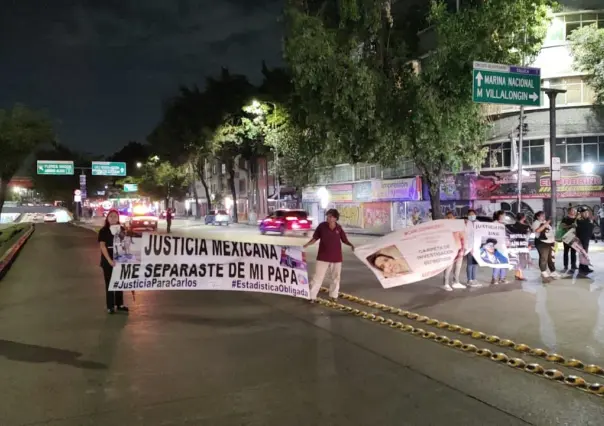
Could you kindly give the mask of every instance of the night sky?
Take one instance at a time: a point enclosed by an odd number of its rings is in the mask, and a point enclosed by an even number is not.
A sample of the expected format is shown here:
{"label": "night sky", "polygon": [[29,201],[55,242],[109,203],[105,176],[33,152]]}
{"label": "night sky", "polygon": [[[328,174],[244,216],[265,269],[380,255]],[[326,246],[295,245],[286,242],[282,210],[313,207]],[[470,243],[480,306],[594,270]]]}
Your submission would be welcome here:
{"label": "night sky", "polygon": [[233,72],[246,74],[254,83],[260,80],[261,61],[265,59],[269,66],[281,65],[281,30],[278,22],[283,0],[0,0],[0,107],[7,107],[17,102],[48,110],[53,120],[61,142],[74,149],[99,154],[110,154],[131,140],[144,141],[160,118],[162,100],[174,94],[180,84],[203,84],[206,75],[216,75],[224,65]]}

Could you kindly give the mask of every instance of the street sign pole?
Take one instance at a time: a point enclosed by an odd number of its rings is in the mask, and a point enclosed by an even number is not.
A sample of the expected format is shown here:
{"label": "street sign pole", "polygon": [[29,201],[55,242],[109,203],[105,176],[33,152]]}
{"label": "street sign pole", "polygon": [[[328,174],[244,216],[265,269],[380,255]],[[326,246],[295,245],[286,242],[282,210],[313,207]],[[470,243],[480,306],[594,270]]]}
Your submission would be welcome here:
{"label": "street sign pole", "polygon": [[556,140],[557,136],[556,131],[556,98],[558,94],[567,92],[566,90],[560,89],[545,89],[544,91],[549,98],[550,134],[550,180],[551,202],[551,212],[550,217],[553,228],[556,229],[557,213],[557,187],[556,182],[554,179],[554,163]]}
{"label": "street sign pole", "polygon": [[518,143],[518,162],[517,160],[518,168],[518,176],[517,180],[518,184],[518,192],[517,213],[522,213],[522,196],[523,174],[523,147],[524,125],[524,106],[520,106],[519,134]]}

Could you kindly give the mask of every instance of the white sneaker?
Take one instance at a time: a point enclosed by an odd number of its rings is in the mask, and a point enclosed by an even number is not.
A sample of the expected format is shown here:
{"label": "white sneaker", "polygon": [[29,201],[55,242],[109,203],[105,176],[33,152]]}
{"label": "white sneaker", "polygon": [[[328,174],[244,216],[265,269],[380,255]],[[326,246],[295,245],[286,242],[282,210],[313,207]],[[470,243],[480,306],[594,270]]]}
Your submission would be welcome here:
{"label": "white sneaker", "polygon": [[447,291],[453,291],[453,287],[452,289],[451,285],[447,284],[446,283],[443,287],[444,290]]}
{"label": "white sneaker", "polygon": [[484,287],[483,286],[483,285],[477,281],[476,280],[472,280],[468,282],[468,286],[474,288]]}
{"label": "white sneaker", "polygon": [[551,272],[550,275],[550,277],[554,279],[559,279],[563,277],[557,272]]}
{"label": "white sneaker", "polygon": [[455,282],[452,284],[452,288],[455,289],[465,289],[467,288],[466,285],[463,284],[459,282]]}

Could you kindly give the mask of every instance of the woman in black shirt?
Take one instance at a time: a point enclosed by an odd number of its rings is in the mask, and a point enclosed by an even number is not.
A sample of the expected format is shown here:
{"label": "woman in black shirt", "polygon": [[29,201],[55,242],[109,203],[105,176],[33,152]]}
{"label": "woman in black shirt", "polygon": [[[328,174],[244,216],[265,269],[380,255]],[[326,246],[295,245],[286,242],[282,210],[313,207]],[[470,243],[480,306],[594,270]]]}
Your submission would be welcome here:
{"label": "woman in black shirt", "polygon": [[104,226],[99,232],[98,237],[101,253],[100,265],[103,271],[106,291],[106,305],[108,314],[114,314],[116,310],[124,312],[128,312],[128,308],[124,305],[123,296],[123,292],[119,291],[109,291],[109,286],[113,269],[115,265],[114,254],[115,237],[119,235],[125,233],[125,229],[119,224],[119,214],[117,210],[110,210],[107,215]]}

